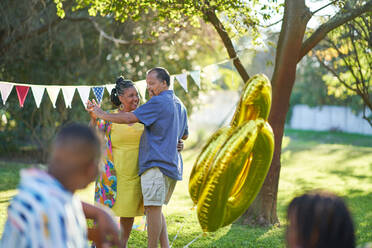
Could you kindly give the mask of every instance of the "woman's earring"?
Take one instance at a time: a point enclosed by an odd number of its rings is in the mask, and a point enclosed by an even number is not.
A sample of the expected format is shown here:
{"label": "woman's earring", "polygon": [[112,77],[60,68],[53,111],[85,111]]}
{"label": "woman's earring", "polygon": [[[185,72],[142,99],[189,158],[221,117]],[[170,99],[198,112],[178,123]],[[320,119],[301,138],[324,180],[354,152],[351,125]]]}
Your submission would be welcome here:
{"label": "woman's earring", "polygon": [[124,110],[124,105],[122,104],[120,104],[119,109],[120,111]]}

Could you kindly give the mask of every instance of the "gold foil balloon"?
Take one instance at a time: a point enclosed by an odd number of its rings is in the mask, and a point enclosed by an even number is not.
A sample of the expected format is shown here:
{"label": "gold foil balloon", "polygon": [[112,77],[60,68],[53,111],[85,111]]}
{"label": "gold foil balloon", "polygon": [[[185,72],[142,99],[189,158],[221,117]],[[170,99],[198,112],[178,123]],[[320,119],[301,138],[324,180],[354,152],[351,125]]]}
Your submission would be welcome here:
{"label": "gold foil balloon", "polygon": [[274,151],[274,138],[272,130],[267,121],[271,105],[271,86],[268,78],[261,73],[251,78],[244,89],[230,126],[222,128],[213,134],[198,156],[191,173],[189,183],[189,192],[193,201],[197,206],[197,213],[199,222],[204,232],[215,231],[219,228],[230,224],[245,212],[258,193],[268,172]]}

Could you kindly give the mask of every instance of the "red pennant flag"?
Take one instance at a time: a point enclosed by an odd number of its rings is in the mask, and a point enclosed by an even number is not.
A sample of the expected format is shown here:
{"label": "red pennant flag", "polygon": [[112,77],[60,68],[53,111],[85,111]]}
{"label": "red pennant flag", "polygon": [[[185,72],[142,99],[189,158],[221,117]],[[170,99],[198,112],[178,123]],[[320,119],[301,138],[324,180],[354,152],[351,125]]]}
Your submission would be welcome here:
{"label": "red pennant flag", "polygon": [[16,89],[19,101],[20,107],[23,107],[24,102],[26,98],[27,94],[29,90],[29,87],[27,86],[16,86]]}

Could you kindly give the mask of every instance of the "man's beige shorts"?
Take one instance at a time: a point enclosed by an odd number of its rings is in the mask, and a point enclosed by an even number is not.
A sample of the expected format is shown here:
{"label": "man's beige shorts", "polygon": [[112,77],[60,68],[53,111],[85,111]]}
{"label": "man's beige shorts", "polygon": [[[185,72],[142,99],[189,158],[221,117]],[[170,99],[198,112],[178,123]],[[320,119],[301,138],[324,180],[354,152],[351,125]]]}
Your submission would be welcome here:
{"label": "man's beige shorts", "polygon": [[158,167],[152,167],[144,172],[141,176],[141,184],[144,203],[144,206],[161,206],[168,203],[171,197],[175,187],[177,181],[164,175]]}

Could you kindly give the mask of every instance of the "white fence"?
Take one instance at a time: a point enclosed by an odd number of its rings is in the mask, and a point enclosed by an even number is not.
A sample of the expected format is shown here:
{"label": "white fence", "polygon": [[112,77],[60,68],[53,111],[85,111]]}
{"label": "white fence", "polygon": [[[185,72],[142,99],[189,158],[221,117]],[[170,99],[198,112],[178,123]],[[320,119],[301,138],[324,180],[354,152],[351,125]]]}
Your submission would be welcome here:
{"label": "white fence", "polygon": [[293,107],[293,112],[290,123],[290,127],[295,129],[314,130],[322,131],[333,130],[339,130],[344,132],[353,133],[365,134],[372,135],[372,129],[368,122],[362,118],[362,114],[356,115],[347,107],[331,106],[326,106],[310,108],[309,106],[305,105],[297,105]]}

